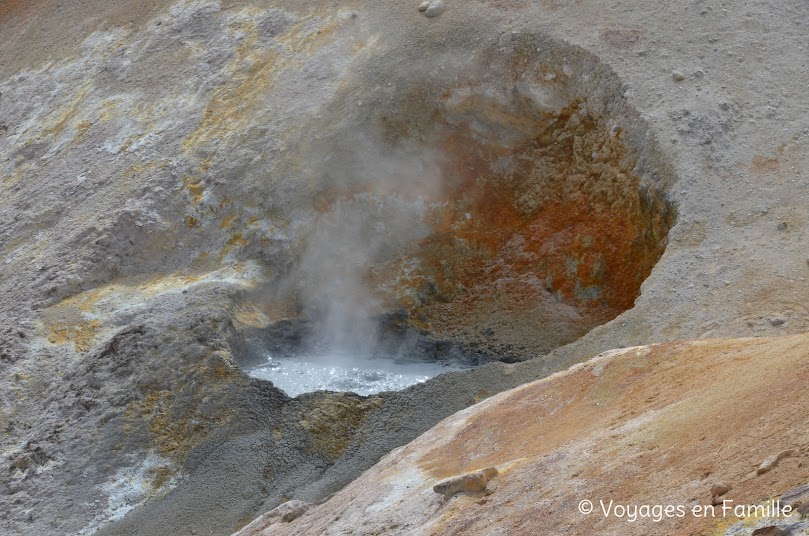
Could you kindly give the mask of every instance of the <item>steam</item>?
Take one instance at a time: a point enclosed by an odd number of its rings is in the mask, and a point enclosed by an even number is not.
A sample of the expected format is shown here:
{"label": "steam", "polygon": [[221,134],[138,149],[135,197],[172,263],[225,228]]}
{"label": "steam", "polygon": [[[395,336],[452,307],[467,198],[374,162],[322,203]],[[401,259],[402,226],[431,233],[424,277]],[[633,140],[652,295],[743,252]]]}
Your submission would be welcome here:
{"label": "steam", "polygon": [[347,155],[333,156],[326,164],[326,180],[337,192],[326,211],[316,216],[311,232],[307,234],[297,270],[290,276],[297,282],[297,293],[305,317],[312,321],[314,330],[309,346],[317,353],[348,356],[366,356],[375,354],[380,348],[379,315],[384,312],[385,306],[371,287],[368,277],[370,268],[394,259],[404,251],[412,241],[426,236],[429,231],[424,222],[425,214],[437,191],[440,177],[435,158],[425,152],[385,151],[376,143],[367,139],[362,143],[355,143],[352,152]]}
{"label": "steam", "polygon": [[315,340],[309,342],[319,348],[326,348],[337,354],[354,353],[367,354],[374,351],[378,338],[376,322],[371,317],[380,310],[380,303],[367,286],[366,274],[371,263],[378,258],[385,244],[386,224],[375,219],[368,209],[373,209],[376,199],[366,194],[361,201],[338,200],[330,211],[318,218],[314,231],[308,237],[304,252],[300,259],[299,295],[302,302],[304,315],[315,322]]}

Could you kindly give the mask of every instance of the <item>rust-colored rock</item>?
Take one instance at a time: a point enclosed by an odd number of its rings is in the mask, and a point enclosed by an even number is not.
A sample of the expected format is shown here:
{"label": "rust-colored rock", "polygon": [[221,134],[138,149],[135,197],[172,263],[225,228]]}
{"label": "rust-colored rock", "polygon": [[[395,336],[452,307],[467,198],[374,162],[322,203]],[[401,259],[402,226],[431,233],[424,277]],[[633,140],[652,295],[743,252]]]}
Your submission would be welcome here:
{"label": "rust-colored rock", "polygon": [[[559,109],[544,108],[526,95],[494,99],[479,88],[461,86],[446,90],[444,102],[436,109],[432,135],[442,178],[439,191],[431,197],[436,204],[426,217],[431,233],[385,266],[374,266],[371,277],[377,289],[387,289],[387,300],[407,310],[410,323],[441,338],[453,339],[516,359],[568,343],[631,307],[643,282],[662,253],[675,213],[657,191],[640,188],[640,179],[633,171],[637,158],[624,142],[621,129],[608,123],[608,118],[591,116],[583,99],[575,99]],[[409,134],[413,124],[387,123],[388,136],[395,139]],[[554,70],[544,66],[532,75],[537,88],[549,85],[541,76]],[[519,82],[519,68],[509,64],[515,84]],[[536,326],[531,332],[514,330],[518,324]]]}
{"label": "rust-colored rock", "polygon": [[[326,502],[292,523],[271,525],[263,532],[242,532],[240,536],[336,533],[348,533],[360,526],[365,533],[423,535],[490,535],[494,526],[503,534],[558,534],[588,536],[596,534],[649,535],[723,534],[740,519],[689,515],[658,521],[641,518],[632,523],[600,514],[598,500],[624,504],[690,505],[695,496],[707,506],[706,488],[717,493],[728,487],[705,481],[706,474],[722,474],[733,486],[733,504],[758,504],[775,491],[787,492],[809,482],[809,466],[796,455],[780,460],[790,470],[774,471],[764,480],[749,471],[759,463],[761,451],[780,451],[784,443],[805,444],[809,441],[809,419],[800,409],[809,403],[809,394],[803,387],[809,371],[808,335],[779,338],[681,342],[613,351],[551,377],[502,393],[448,418],[410,444],[394,452]],[[482,506],[476,494],[459,494],[450,502],[426,490],[433,481],[461,474],[471,465],[500,467],[496,489]],[[580,514],[575,505],[587,498],[597,508],[589,515]],[[759,526],[783,526],[784,519],[757,519]],[[796,408],[774,413],[771,408]]]}

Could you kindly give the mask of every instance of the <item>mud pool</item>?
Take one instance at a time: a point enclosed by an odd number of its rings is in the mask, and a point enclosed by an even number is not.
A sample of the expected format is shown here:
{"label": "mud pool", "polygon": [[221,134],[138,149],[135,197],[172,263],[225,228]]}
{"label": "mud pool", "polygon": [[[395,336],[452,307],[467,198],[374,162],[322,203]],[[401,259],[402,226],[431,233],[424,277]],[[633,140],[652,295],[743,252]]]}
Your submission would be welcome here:
{"label": "mud pool", "polygon": [[247,374],[256,378],[269,381],[292,397],[308,392],[321,390],[345,392],[351,392],[365,396],[385,391],[398,391],[415,384],[422,383],[442,373],[461,370],[468,368],[454,363],[444,362],[425,362],[385,356],[361,356],[337,353],[305,356],[285,357],[276,357],[266,354],[266,361],[246,370]]}

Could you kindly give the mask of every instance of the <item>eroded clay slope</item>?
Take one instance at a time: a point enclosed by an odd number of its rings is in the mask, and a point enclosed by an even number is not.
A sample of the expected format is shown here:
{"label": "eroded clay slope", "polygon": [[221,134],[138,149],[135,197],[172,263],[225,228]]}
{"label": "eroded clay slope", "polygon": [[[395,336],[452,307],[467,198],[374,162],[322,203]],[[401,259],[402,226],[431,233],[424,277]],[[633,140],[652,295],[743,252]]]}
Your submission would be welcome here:
{"label": "eroded clay slope", "polygon": [[[528,534],[605,535],[749,534],[755,529],[778,524],[791,534],[806,534],[809,526],[798,514],[785,518],[758,516],[742,520],[716,507],[716,517],[702,518],[692,515],[694,505],[712,505],[712,486],[722,483],[731,488],[714,502],[729,500],[735,505],[756,505],[809,482],[809,417],[804,410],[809,398],[805,387],[809,372],[809,337],[804,335],[780,338],[679,342],[611,351],[556,375],[510,390],[447,418],[407,446],[397,449],[329,500],[288,523],[267,515],[244,529],[238,536],[297,534],[431,534],[452,535]],[[661,520],[606,517],[600,510],[599,500],[625,505],[683,505],[688,515]],[[446,500],[431,488],[441,480],[492,467],[500,473],[488,483],[486,492],[462,492]],[[587,516],[578,512],[578,504],[585,499],[593,502],[596,510]],[[765,471],[762,465],[774,456],[779,460]]]}

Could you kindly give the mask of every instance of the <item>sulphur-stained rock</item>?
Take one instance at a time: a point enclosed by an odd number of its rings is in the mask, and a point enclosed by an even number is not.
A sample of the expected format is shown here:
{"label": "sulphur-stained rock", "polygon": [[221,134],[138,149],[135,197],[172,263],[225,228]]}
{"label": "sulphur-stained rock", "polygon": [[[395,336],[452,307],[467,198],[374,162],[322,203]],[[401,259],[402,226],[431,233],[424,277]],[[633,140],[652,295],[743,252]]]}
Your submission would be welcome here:
{"label": "sulphur-stained rock", "polygon": [[498,474],[497,468],[488,468],[481,471],[466,474],[451,478],[438,484],[433,487],[433,491],[446,497],[449,498],[459,493],[466,492],[482,492],[486,490],[487,483]]}
{"label": "sulphur-stained rock", "polygon": [[[808,443],[805,349],[809,330],[806,233],[809,174],[809,69],[805,69],[807,2],[725,2],[602,0],[597,2],[416,0],[399,2],[251,0],[0,0],[0,536],[154,536],[200,534],[225,536],[292,497],[317,505],[293,520],[305,506],[288,503],[273,514],[270,534],[583,535],[715,534],[705,518],[628,522],[574,512],[584,498],[658,505],[708,501],[706,470],[732,484],[735,504],[756,502],[808,483],[807,467],[793,458],[758,479],[749,474],[770,454]],[[334,341],[375,343],[369,335],[390,314],[408,346],[419,360],[443,356],[474,366],[370,398],[344,393],[308,393],[294,398],[246,371],[273,356],[315,341],[296,323],[338,319]],[[448,501],[432,486],[488,466],[501,469],[493,483],[470,477],[468,492]],[[598,363],[561,371],[612,348],[698,338],[704,341],[620,350]],[[322,355],[335,355],[329,344],[312,344]]]}
{"label": "sulphur-stained rock", "polygon": [[792,455],[793,454],[793,450],[785,450],[773,455],[772,455],[764,460],[757,469],[756,472],[759,475],[766,473],[772,470],[783,459]]}
{"label": "sulphur-stained rock", "polygon": [[[725,531],[717,524],[733,522],[733,518],[719,519],[729,488],[733,487],[732,505],[758,505],[776,490],[791,498],[802,494],[799,488],[809,482],[809,468],[796,467],[794,471],[774,471],[768,479],[752,477],[746,469],[759,463],[760,451],[780,452],[785,443],[805,442],[809,417],[797,411],[780,417],[771,412],[773,407],[804,407],[809,401],[804,382],[809,370],[809,335],[769,339],[712,340],[672,343],[607,352],[561,373],[493,396],[446,419],[405,447],[393,451],[351,484],[292,523],[277,523],[259,536],[326,534],[363,534],[423,536],[442,534],[489,536],[494,533],[584,536],[619,534],[623,536],[714,534],[724,536],[750,535],[753,528],[786,527],[792,535],[798,519],[757,516],[754,523]],[[654,519],[648,515],[628,522],[626,505],[691,505],[695,496],[707,507],[706,490],[714,494],[716,517],[693,515],[690,506],[683,517]],[[486,471],[466,472],[467,467],[500,467],[494,492],[481,498],[488,477]],[[709,483],[693,478],[708,468],[724,480]],[[471,499],[447,501],[442,496],[468,491]],[[600,511],[600,501],[614,502],[609,518]]]}

